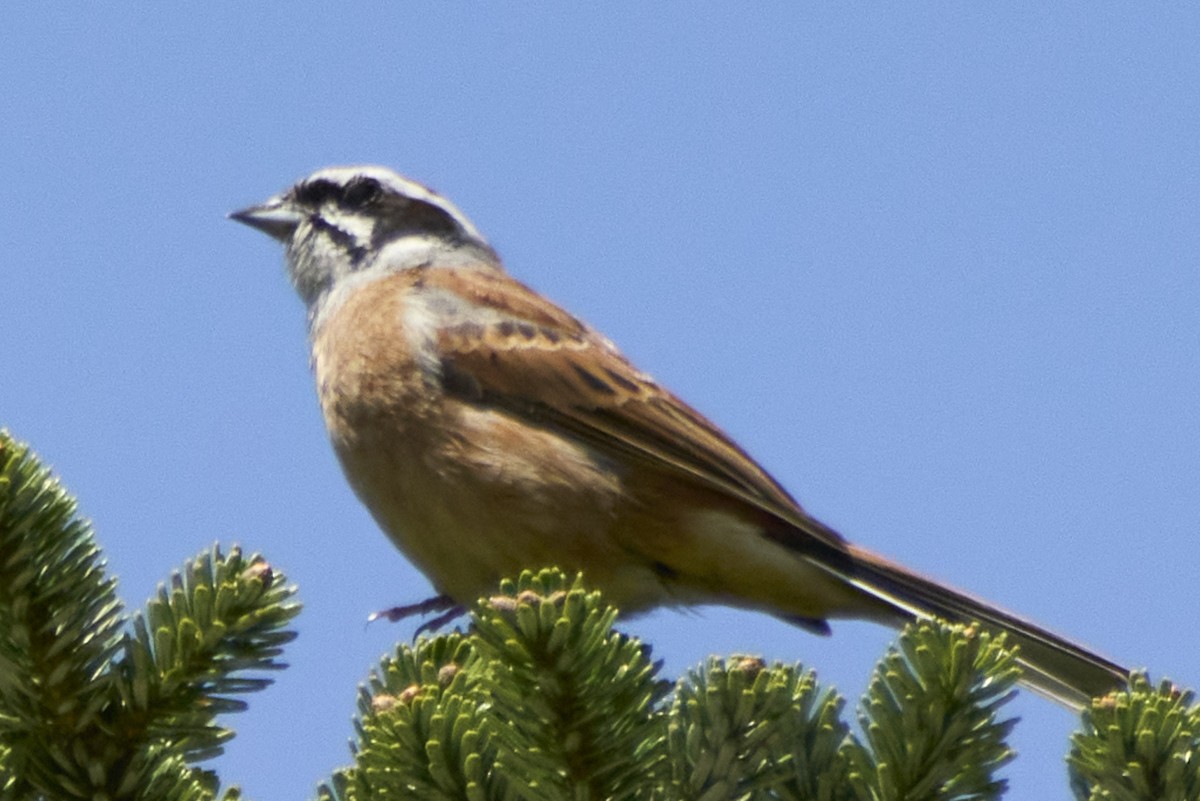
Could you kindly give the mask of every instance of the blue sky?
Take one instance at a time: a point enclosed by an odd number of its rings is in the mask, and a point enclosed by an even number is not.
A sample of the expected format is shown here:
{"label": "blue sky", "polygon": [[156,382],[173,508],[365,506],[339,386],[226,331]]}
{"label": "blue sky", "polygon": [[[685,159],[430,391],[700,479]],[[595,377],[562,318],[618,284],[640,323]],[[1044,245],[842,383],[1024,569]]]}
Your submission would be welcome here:
{"label": "blue sky", "polygon": [[[515,274],[609,334],[639,364],[727,429],[816,514],[856,540],[1080,639],[1121,661],[1200,687],[1195,630],[1200,503],[1200,14],[1194,8],[1105,4],[921,5],[622,6],[294,2],[285,7],[232,3],[122,11],[40,4],[8,9],[0,33],[0,221],[3,366],[0,423],[31,442],[80,498],[130,605],[139,606],[169,571],[216,540],[262,551],[300,585],[306,609],[279,681],[230,722],[240,732],[216,767],[258,800],[303,798],[348,755],[356,684],[410,627],[362,624],[370,610],[426,597],[429,586],[382,537],[345,484],[325,439],[308,370],[302,306],[286,282],[277,245],[223,218],[325,164],[377,161],[445,192],[477,223]],[[708,608],[691,615],[663,611],[629,623],[677,675],[709,654],[752,653],[807,664],[856,699],[892,633],[868,624],[842,623],[821,640],[763,616]],[[1011,798],[1064,797],[1071,715],[1034,696],[1019,699]]]}

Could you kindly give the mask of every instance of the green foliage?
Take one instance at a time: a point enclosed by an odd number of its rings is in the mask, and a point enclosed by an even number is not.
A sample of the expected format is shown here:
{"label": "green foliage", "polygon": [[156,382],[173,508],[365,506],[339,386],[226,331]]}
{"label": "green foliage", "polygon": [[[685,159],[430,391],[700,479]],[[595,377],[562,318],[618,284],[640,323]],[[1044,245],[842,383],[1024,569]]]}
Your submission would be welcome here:
{"label": "green foliage", "polygon": [[998,709],[1012,697],[1020,671],[1012,652],[1004,649],[1004,636],[994,637],[973,627],[955,627],[926,621],[910,626],[876,669],[859,718],[869,749],[856,745],[848,749],[858,797],[875,801],[921,798],[967,800],[1000,798],[1006,783],[995,778],[996,771],[1014,757],[1004,740],[1015,724],[1015,719],[997,720]]}
{"label": "green foliage", "polygon": [[714,660],[680,680],[670,695],[645,646],[612,630],[616,612],[595,593],[553,570],[525,573],[476,607],[470,633],[420,639],[383,663],[361,694],[357,761],[321,790],[322,798],[360,801],[370,798],[499,799],[821,799],[827,801],[893,799],[992,799],[1005,787],[994,773],[1013,756],[1004,741],[1013,721],[998,719],[999,708],[1010,696],[1019,672],[1001,637],[927,621],[910,627],[881,665],[863,706],[864,744],[855,739],[841,716],[844,701],[799,666],[771,665],[753,657]]}
{"label": "green foliage", "polygon": [[710,658],[704,671],[693,671],[678,684],[668,717],[670,762],[672,769],[672,797],[707,799],[739,798],[840,799],[849,797],[847,764],[841,753],[847,744],[848,728],[840,716],[844,702],[834,691],[819,689],[814,672],[777,664],[770,667],[754,656],[737,656],[728,661]]}
{"label": "green foliage", "polygon": [[1091,801],[1194,801],[1200,798],[1200,706],[1193,704],[1194,693],[1181,691],[1166,680],[1154,688],[1144,676],[1135,676],[1131,692],[1111,694],[1095,701],[1084,717],[1084,729],[1073,736],[1069,760],[1072,785],[1076,798]]}
{"label": "green foliage", "polygon": [[450,634],[401,646],[393,658],[384,661],[360,697],[356,767],[339,774],[321,793],[326,798],[530,799],[627,798],[665,781],[665,721],[655,707],[669,688],[657,679],[646,647],[612,630],[615,613],[576,580],[570,584],[559,572],[524,573],[518,583],[506,582],[501,594],[478,604],[471,635]]}
{"label": "green foliage", "polygon": [[[927,621],[909,626],[881,662],[859,709],[859,735],[843,720],[845,701],[799,665],[769,664],[750,656],[710,660],[672,685],[663,680],[647,646],[613,629],[617,613],[578,578],[544,569],[525,573],[476,605],[468,630],[401,644],[360,689],[353,765],[337,772],[317,792],[322,801],[413,798],[481,801],[623,799],[724,801],[971,801],[1000,798],[1006,785],[997,772],[1014,756],[1005,741],[1015,722],[1000,716],[1020,671],[1003,640],[976,629]],[[0,799],[238,799],[237,788],[221,791],[216,775],[195,765],[219,752],[234,732],[217,724],[217,714],[245,709],[244,694],[263,688],[292,632],[285,627],[298,610],[293,589],[260,557],[212,548],[171,577],[141,613],[125,617],[87,524],[78,517],[74,501],[21,445],[0,431]],[[1094,701],[1069,755],[1071,785],[1078,799],[1199,801],[1200,797],[1200,711],[1191,694],[1135,676],[1132,688]]]}
{"label": "green foliage", "polygon": [[[189,562],[150,602],[146,610],[127,619],[115,592],[115,580],[107,576],[89,525],[77,515],[76,503],[25,447],[0,430],[0,798],[213,799],[219,794],[216,776],[192,765],[218,753],[234,732],[215,723],[216,715],[245,708],[238,696],[263,687],[268,680],[245,673],[284,667],[277,659],[282,645],[295,636],[283,627],[298,612],[293,589],[259,557],[215,548]],[[238,798],[237,790],[227,790],[222,798]]]}

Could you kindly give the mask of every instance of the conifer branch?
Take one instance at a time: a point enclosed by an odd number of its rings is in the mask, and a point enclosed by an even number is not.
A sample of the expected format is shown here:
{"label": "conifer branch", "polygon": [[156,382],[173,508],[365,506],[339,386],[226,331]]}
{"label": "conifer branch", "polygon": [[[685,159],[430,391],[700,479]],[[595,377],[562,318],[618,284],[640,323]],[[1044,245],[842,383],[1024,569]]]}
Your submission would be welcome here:
{"label": "conifer branch", "polygon": [[877,668],[864,700],[859,718],[867,747],[852,740],[846,752],[853,766],[851,776],[858,798],[876,801],[929,798],[950,801],[1000,798],[1007,784],[995,773],[1015,755],[1004,741],[1017,721],[998,719],[999,708],[1013,697],[1020,670],[1011,651],[1005,649],[1003,636],[993,636],[974,627],[953,626],[935,621],[920,621],[908,626]]}
{"label": "conifer branch", "polygon": [[[0,797],[7,799],[80,798],[199,800],[214,799],[220,790],[215,775],[193,765],[216,754],[233,733],[215,722],[216,715],[245,708],[238,696],[262,688],[269,680],[245,673],[279,668],[280,647],[295,636],[283,627],[300,609],[291,599],[295,590],[260,557],[244,557],[237,547],[226,554],[216,547],[192,561],[130,622],[125,617],[88,523],[77,514],[76,503],[22,443],[0,430]],[[229,790],[222,797],[237,798],[237,790]]]}
{"label": "conifer branch", "polygon": [[1068,757],[1072,789],[1077,799],[1089,801],[1192,801],[1200,798],[1200,707],[1194,703],[1195,693],[1181,690],[1166,680],[1153,687],[1144,674],[1136,674],[1129,692],[1116,692],[1095,701],[1085,714],[1083,730],[1072,735],[1072,747]]}

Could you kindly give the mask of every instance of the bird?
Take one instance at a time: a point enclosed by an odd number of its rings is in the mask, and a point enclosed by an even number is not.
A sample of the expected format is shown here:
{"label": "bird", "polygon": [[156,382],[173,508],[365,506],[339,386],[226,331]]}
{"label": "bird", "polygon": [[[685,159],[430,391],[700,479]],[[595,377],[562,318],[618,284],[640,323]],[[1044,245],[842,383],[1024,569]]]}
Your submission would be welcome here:
{"label": "bird", "polygon": [[452,610],[493,594],[501,578],[546,565],[579,572],[626,616],[658,608],[713,604],[762,611],[819,634],[830,634],[829,619],[864,619],[898,628],[918,618],[937,618],[1003,633],[1016,646],[1023,684],[1075,710],[1129,683],[1129,670],[1049,630],[853,543],[805,511],[791,494],[721,429],[629,361],[608,338],[507,272],[494,248],[455,205],[429,188],[384,166],[323,167],[270,199],[228,215],[282,242],[289,278],[306,306],[312,370],[328,435],[348,482],[386,535],[429,580],[440,595],[402,611]]}

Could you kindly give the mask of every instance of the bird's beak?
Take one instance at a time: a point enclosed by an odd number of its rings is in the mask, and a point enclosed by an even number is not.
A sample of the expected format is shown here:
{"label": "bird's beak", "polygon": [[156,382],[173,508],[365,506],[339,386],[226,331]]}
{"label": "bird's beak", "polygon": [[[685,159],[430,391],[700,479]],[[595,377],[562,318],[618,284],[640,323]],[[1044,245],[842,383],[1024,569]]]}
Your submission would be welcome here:
{"label": "bird's beak", "polygon": [[282,197],[274,197],[262,204],[229,213],[228,218],[257,229],[282,242],[287,242],[303,219],[303,215]]}

